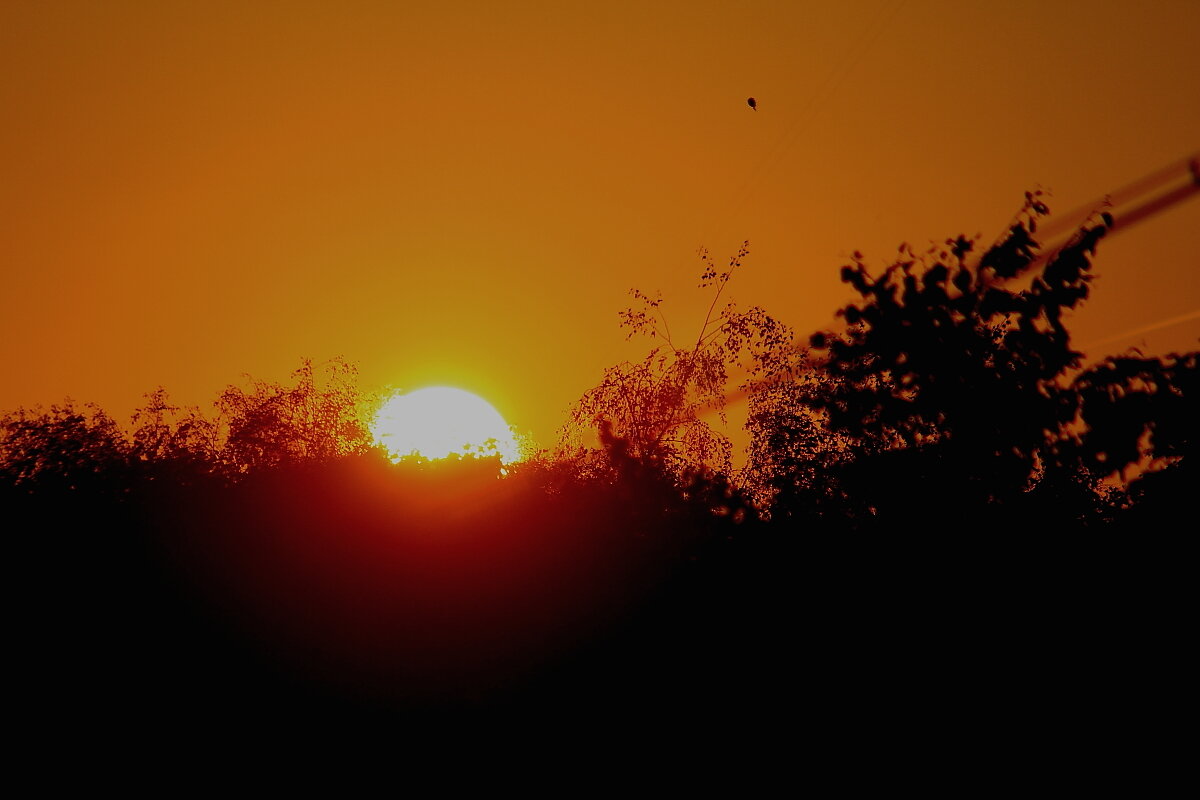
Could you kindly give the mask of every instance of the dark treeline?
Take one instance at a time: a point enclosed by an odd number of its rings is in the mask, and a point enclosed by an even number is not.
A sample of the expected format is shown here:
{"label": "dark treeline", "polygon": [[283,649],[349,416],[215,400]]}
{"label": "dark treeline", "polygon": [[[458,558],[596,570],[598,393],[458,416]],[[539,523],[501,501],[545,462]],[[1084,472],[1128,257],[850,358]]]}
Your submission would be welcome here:
{"label": "dark treeline", "polygon": [[[370,441],[352,368],[335,360],[323,381],[306,362],[290,386],[262,383],[225,390],[211,415],[172,406],[165,391],[152,392],[127,431],[97,408],[65,405],[7,413],[0,421],[0,501],[10,542],[21,684],[40,721],[118,717],[158,729],[219,731],[244,724],[287,726],[502,708],[582,717],[654,712],[666,719],[735,719],[770,708],[843,736],[860,723],[957,725],[965,718],[987,718],[998,730],[1032,713],[1101,727],[1132,720],[1171,683],[1150,683],[1144,665],[1173,670],[1195,467],[1197,354],[1110,357],[1086,366],[1072,347],[1064,316],[1089,294],[1091,256],[1112,220],[1097,218],[1054,256],[1040,261],[1034,235],[1045,206],[1032,194],[1005,238],[975,258],[975,242],[959,237],[918,256],[903,245],[898,261],[873,277],[859,256],[841,274],[862,298],[841,311],[845,330],[814,334],[801,346],[765,311],[718,304],[745,250],[720,272],[706,256],[701,285],[713,292],[712,311],[694,342],[667,337],[660,299],[636,292],[639,307],[622,314],[631,331],[665,339],[643,362],[614,366],[572,410],[558,448],[505,468],[494,458],[389,461]],[[733,368],[747,370],[751,444],[747,466],[733,471],[728,443],[705,420],[719,411]],[[1113,685],[1142,681],[1138,703]]]}

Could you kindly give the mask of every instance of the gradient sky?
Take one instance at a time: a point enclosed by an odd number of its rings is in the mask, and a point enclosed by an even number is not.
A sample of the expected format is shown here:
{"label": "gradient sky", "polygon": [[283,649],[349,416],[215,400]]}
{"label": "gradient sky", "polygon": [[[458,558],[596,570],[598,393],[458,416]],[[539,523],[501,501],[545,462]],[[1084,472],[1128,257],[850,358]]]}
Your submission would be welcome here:
{"label": "gradient sky", "polygon": [[[882,266],[902,241],[918,244],[965,232],[992,241],[1018,210],[1026,189],[1047,188],[1054,211],[1074,208],[1200,149],[1200,2],[1141,2],[752,2],[72,2],[8,0],[0,6],[0,258],[2,282],[0,410],[72,399],[96,402],[122,421],[159,384],[181,402],[205,406],[242,374],[283,381],[301,360],[343,356],[359,366],[364,387],[452,384],[484,395],[512,423],[548,446],[568,407],[610,364],[645,352],[617,327],[631,287],[663,291],[674,331],[697,325],[709,298],[695,289],[701,244],[723,263],[748,238],[752,252],[729,291],[741,305],[762,305],[803,334],[831,324],[833,311],[851,297],[837,270],[856,248]],[[1150,354],[1198,347],[1200,318],[1147,333],[1124,333],[1200,310],[1200,200],[1192,199],[1101,245],[1093,298],[1071,326],[1080,344],[1121,336],[1105,352],[1137,344]]]}

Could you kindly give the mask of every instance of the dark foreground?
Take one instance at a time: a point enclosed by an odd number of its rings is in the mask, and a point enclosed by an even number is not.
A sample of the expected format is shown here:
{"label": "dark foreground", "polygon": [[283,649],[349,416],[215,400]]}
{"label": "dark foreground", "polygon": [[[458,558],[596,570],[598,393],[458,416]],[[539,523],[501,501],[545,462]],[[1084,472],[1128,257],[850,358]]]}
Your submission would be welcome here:
{"label": "dark foreground", "polygon": [[725,731],[768,725],[826,741],[880,736],[900,742],[1018,735],[1032,746],[1049,746],[1056,736],[1126,736],[1131,727],[1153,728],[1178,703],[1192,616],[1185,601],[1190,556],[1163,530],[1044,530],[1034,521],[1020,529],[923,530],[915,526],[855,535],[716,516],[683,506],[667,508],[613,487],[536,494],[484,477],[456,476],[453,490],[431,478],[387,485],[377,468],[351,462],[319,471],[274,473],[231,488],[144,489],[135,499],[9,496],[13,684],[20,727],[31,732],[123,729],[170,737],[272,736],[408,730],[436,722],[496,719],[552,722],[556,730],[600,730],[606,723],[632,730]]}

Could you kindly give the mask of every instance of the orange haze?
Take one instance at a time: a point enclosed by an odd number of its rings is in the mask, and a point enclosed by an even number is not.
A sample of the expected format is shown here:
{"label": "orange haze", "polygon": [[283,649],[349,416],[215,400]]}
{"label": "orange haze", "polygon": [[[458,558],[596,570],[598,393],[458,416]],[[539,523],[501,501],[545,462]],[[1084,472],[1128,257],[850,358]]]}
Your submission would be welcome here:
{"label": "orange haze", "polygon": [[[280,381],[304,358],[346,357],[360,366],[364,387],[454,384],[487,398],[513,424],[548,445],[566,407],[597,380],[603,367],[645,350],[616,327],[630,287],[663,291],[674,331],[696,325],[708,302],[694,287],[701,244],[721,263],[747,238],[752,252],[729,291],[743,305],[761,304],[804,334],[827,325],[849,295],[836,270],[856,248],[879,264],[903,241],[921,243],[963,233],[992,241],[1018,209],[1026,189],[1048,188],[1053,210],[1070,209],[1200,149],[1200,3],[1184,0],[1139,3],[875,1],[821,4],[765,2],[454,3],[9,2],[0,7],[0,258],[3,265],[0,410],[62,400],[95,401],[122,421],[159,384],[184,403],[205,405],[243,373]],[[1140,344],[1147,353],[1198,347],[1200,201],[1193,198],[1100,247],[1094,298],[1075,318],[1077,342],[1106,341],[1106,352]]]}

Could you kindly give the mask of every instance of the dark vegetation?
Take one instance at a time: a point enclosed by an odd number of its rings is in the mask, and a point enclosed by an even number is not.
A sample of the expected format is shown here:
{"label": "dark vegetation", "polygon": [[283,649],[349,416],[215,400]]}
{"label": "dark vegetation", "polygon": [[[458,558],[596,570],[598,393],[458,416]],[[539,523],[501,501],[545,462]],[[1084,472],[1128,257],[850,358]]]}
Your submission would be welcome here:
{"label": "dark vegetation", "polygon": [[[671,337],[659,300],[638,292],[622,324],[662,342],[641,362],[616,366],[572,409],[560,445],[504,472],[496,459],[390,462],[371,445],[352,368],[336,360],[322,374],[305,362],[290,386],[260,383],[224,391],[211,415],[172,406],[164,390],[152,392],[127,432],[97,408],[65,404],[0,417],[0,493],[16,593],[18,686],[40,722],[118,717],[153,730],[219,730],[246,724],[287,726],[499,708],[574,718],[651,714],[663,719],[737,720],[771,711],[837,738],[862,727],[948,726],[986,718],[999,730],[1029,714],[1106,727],[1166,698],[1146,676],[1175,670],[1196,464],[1197,354],[1109,357],[1086,367],[1071,343],[1065,315],[1089,295],[1091,259],[1111,220],[1095,218],[1064,248],[1042,260],[1033,235],[1046,206],[1033,194],[1005,237],[976,258],[976,242],[959,236],[919,256],[903,245],[896,262],[874,276],[857,254],[841,275],[861,298],[840,311],[846,328],[793,343],[791,332],[761,309],[719,304],[745,249],[721,272],[706,256],[701,285],[714,293],[709,315],[695,340]],[[752,445],[745,469],[733,471],[728,443],[706,420],[719,416],[734,370],[745,371]],[[1144,681],[1136,702],[1118,688],[1130,680]]]}

